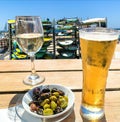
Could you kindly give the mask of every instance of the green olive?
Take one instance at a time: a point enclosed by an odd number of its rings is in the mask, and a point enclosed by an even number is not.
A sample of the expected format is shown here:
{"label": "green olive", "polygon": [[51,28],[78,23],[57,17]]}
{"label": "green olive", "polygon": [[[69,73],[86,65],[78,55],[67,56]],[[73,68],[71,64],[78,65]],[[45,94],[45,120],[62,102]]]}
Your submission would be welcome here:
{"label": "green olive", "polygon": [[66,108],[68,104],[69,103],[65,101],[61,103],[60,106],[60,107],[64,109],[65,108]]}
{"label": "green olive", "polygon": [[43,106],[51,101],[48,99],[46,99],[39,105]]}
{"label": "green olive", "polygon": [[59,99],[60,104],[61,103],[66,101],[64,97],[60,98]]}
{"label": "green olive", "polygon": [[62,99],[64,97],[60,95],[59,98],[60,99]]}
{"label": "green olive", "polygon": [[68,96],[64,96],[64,98],[68,103]]}
{"label": "green olive", "polygon": [[53,115],[53,110],[49,108],[43,110],[43,115],[46,116]]}
{"label": "green olive", "polygon": [[50,104],[47,104],[47,103],[42,107],[45,109],[50,108]]}
{"label": "green olive", "polygon": [[59,95],[59,92],[54,92],[53,95],[56,95],[54,96],[59,97],[60,93]]}
{"label": "green olive", "polygon": [[53,101],[51,101],[50,106],[51,104],[51,109],[54,111],[57,107],[57,103],[56,103]]}
{"label": "green olive", "polygon": [[51,96],[50,99],[51,101],[55,101],[56,102],[57,101],[57,97],[55,96]]}
{"label": "green olive", "polygon": [[60,96],[57,102],[61,108],[66,108],[68,104],[68,100],[66,95],[66,97],[64,96]]}

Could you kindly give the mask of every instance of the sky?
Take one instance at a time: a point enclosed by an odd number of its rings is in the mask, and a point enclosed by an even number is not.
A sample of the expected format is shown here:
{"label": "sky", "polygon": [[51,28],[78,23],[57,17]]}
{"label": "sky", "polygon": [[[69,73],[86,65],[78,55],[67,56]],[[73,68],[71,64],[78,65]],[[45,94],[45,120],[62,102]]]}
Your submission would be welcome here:
{"label": "sky", "polygon": [[109,28],[120,28],[120,0],[0,0],[0,30],[4,29],[5,23],[6,23],[8,19],[15,19],[15,16],[23,16],[25,15],[40,16],[42,20],[48,18],[52,21],[53,19],[57,20],[66,17],[66,18],[77,17],[83,20],[85,20],[89,18],[99,18],[106,17],[107,19],[108,24],[107,24]]}

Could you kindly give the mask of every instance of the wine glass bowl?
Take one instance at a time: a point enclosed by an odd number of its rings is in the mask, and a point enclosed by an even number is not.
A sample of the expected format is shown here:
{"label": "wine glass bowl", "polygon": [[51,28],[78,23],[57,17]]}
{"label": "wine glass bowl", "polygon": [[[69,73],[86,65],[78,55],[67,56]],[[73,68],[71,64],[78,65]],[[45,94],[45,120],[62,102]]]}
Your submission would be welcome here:
{"label": "wine glass bowl", "polygon": [[30,85],[36,85],[44,81],[45,78],[43,76],[39,76],[36,72],[34,62],[35,55],[41,48],[43,44],[44,40],[43,38],[44,38],[42,23],[40,17],[36,16],[17,16],[16,19],[16,36],[17,42],[19,46],[23,51],[24,52],[30,57],[31,61],[31,71],[32,71],[30,75],[28,76],[23,80],[25,84]]}
{"label": "wine glass bowl", "polygon": [[30,56],[36,55],[34,54],[39,51],[42,46],[43,42],[43,35],[41,34],[36,33],[32,34],[34,33],[31,33],[27,34],[19,34],[15,37],[17,37],[17,41],[19,45],[25,53],[26,53]]}

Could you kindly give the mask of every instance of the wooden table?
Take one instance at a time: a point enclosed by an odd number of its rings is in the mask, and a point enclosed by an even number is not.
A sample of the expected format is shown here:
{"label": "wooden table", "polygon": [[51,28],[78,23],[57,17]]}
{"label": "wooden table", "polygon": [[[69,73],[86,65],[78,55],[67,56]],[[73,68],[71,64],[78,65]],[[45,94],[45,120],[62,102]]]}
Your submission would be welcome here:
{"label": "wooden table", "polygon": [[[52,60],[36,60],[35,63],[38,74],[43,75],[44,75],[46,79],[44,83],[42,84],[59,84],[64,85],[72,89],[75,95],[75,105],[74,110],[70,116],[63,121],[64,122],[80,122],[85,121],[83,122],[88,122],[87,120],[83,120],[80,115],[79,112],[81,101],[82,80],[82,68],[81,59],[71,59],[67,60],[67,59],[62,60],[58,59],[54,59]],[[30,73],[31,68],[31,64],[29,60],[1,60],[0,63],[0,109],[10,107],[15,105],[17,100],[18,99],[20,95],[22,95],[27,91],[33,87],[25,85],[24,85],[22,81],[23,81],[24,77]],[[105,101],[105,117],[98,121],[101,122],[119,122],[120,120],[120,59],[115,59],[117,60],[112,60],[112,63],[110,68],[108,77],[107,81]]]}

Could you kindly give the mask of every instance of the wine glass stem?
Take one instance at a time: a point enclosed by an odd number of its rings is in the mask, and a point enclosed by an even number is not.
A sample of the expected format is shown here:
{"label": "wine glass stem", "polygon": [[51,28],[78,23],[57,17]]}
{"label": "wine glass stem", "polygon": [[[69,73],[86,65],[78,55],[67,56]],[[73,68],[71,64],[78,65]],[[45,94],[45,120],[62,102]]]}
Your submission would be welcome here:
{"label": "wine glass stem", "polygon": [[33,75],[36,74],[35,66],[34,62],[35,56],[33,55],[34,56],[30,56],[31,62],[31,70]]}

